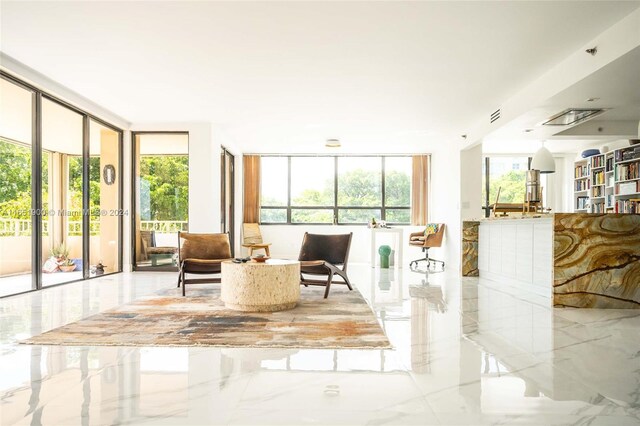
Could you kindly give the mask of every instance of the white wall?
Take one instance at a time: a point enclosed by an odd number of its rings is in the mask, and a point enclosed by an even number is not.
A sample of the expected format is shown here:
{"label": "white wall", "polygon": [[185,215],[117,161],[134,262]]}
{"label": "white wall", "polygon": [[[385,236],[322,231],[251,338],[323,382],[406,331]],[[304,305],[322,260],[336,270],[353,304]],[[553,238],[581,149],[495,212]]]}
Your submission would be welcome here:
{"label": "white wall", "polygon": [[431,188],[429,222],[446,223],[445,238],[443,242],[443,248],[430,250],[432,257],[443,260],[447,263],[446,269],[459,271],[461,243],[461,216],[460,205],[461,175],[460,152],[457,144],[444,142],[440,149],[432,153],[431,162]]}
{"label": "white wall", "polygon": [[460,152],[460,211],[462,221],[476,219],[483,217],[484,213],[482,209],[483,204],[482,195],[482,162],[483,164],[482,143],[469,149]]}

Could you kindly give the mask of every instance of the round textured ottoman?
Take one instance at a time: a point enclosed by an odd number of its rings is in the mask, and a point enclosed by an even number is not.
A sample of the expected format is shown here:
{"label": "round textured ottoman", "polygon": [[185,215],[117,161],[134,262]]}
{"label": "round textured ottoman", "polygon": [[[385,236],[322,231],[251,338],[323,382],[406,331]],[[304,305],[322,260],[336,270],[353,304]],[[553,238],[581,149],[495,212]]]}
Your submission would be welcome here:
{"label": "round textured ottoman", "polygon": [[263,263],[254,262],[236,263],[229,261],[222,262],[221,299],[227,308],[235,310],[251,312],[270,312],[291,309],[295,307],[300,295],[300,263],[297,261],[270,259]]}

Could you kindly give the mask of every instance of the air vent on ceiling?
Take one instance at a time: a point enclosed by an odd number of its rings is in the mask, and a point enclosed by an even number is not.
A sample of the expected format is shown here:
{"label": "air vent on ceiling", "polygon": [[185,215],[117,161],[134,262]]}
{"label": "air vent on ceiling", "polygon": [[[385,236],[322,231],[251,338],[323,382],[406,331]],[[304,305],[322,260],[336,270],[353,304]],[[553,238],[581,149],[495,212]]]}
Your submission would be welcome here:
{"label": "air vent on ceiling", "polygon": [[553,116],[545,122],[544,121],[543,125],[554,125],[559,126],[576,124],[587,120],[593,118],[598,115],[605,111],[604,109],[587,109],[571,108]]}
{"label": "air vent on ceiling", "polygon": [[498,109],[491,114],[490,119],[490,123],[492,123],[499,119],[500,117],[501,111],[502,110]]}

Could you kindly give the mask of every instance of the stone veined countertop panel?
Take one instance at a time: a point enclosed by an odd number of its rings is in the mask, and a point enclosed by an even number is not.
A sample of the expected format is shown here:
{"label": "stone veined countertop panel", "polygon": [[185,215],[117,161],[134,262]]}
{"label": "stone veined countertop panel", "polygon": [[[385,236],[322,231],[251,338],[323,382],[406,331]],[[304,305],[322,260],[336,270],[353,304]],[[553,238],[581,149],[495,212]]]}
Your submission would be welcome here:
{"label": "stone veined countertop panel", "polygon": [[554,289],[553,300],[554,306],[589,308],[629,308],[640,309],[640,214],[578,214],[554,214]]}

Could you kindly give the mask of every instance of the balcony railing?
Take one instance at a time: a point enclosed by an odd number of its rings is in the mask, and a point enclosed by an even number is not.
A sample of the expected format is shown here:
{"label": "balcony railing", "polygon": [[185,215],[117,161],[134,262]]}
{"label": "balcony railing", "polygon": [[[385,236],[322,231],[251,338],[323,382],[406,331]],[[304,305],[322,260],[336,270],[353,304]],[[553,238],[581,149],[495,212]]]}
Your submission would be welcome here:
{"label": "balcony railing", "polygon": [[[0,218],[0,237],[19,236],[30,236],[32,232],[32,224],[30,219],[20,219],[4,218]],[[43,230],[43,235],[47,236],[49,231],[49,223],[45,221],[42,222]]]}
{"label": "balcony railing", "polygon": [[[19,236],[30,236],[32,232],[32,227],[31,220],[25,219],[0,218],[0,237]],[[160,233],[174,233],[188,230],[188,221],[140,221],[140,230],[153,231]],[[82,220],[78,221],[67,221],[67,236],[82,236]],[[95,236],[100,234],[100,221],[90,221],[90,235]],[[42,222],[44,236],[49,236],[49,221]]]}
{"label": "balcony railing", "polygon": [[153,231],[161,233],[175,233],[181,231],[188,231],[188,221],[140,221],[140,230],[147,231]]}

